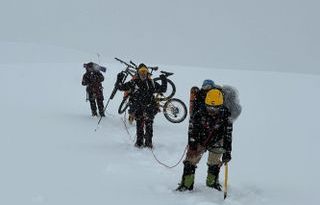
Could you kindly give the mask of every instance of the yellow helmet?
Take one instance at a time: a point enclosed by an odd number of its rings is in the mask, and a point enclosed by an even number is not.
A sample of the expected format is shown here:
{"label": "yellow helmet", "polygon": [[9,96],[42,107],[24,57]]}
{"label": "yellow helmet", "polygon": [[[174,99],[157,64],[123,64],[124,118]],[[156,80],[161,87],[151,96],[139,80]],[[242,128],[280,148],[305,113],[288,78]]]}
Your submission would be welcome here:
{"label": "yellow helmet", "polygon": [[222,92],[218,89],[211,89],[207,94],[205,100],[205,104],[209,106],[218,106],[222,105],[224,101]]}
{"label": "yellow helmet", "polygon": [[138,73],[141,75],[147,75],[148,73],[148,69],[144,66],[138,69]]}
{"label": "yellow helmet", "polygon": [[138,74],[140,79],[142,80],[146,80],[148,77],[148,70],[146,66],[144,65],[142,66],[138,69]]}

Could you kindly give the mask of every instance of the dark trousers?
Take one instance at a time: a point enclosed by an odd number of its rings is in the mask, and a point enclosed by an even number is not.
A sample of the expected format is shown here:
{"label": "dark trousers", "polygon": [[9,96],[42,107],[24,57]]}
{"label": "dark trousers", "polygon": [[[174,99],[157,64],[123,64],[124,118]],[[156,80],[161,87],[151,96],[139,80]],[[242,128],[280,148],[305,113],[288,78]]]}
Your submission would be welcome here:
{"label": "dark trousers", "polygon": [[103,99],[92,99],[88,100],[90,101],[90,106],[92,113],[97,113],[97,105],[98,107],[99,113],[103,113],[104,112],[104,108]]}
{"label": "dark trousers", "polygon": [[[148,106],[147,108],[143,108],[139,109],[139,108],[135,110],[136,126],[137,141],[136,144],[138,145],[142,145],[145,143],[145,145],[152,145],[153,129],[153,122],[155,114],[154,109],[148,109]],[[145,139],[145,142],[142,142],[144,141]]]}
{"label": "dark trousers", "polygon": [[100,92],[96,93],[92,92],[88,92],[89,98],[90,106],[92,113],[93,114],[97,114],[97,106],[100,114],[104,113],[104,105],[103,101],[104,101],[103,95],[101,90]]}

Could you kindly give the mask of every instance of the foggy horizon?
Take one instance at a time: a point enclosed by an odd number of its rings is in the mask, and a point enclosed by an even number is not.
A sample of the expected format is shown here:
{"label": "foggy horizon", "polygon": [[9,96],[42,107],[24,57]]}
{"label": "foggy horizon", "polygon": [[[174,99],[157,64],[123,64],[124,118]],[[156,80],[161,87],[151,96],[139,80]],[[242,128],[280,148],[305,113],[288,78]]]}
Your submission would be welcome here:
{"label": "foggy horizon", "polygon": [[[319,38],[320,30],[318,24],[319,15],[318,10],[320,3],[312,0],[304,1],[297,0],[289,1],[255,1],[251,0],[237,1],[233,0],[175,1],[149,1],[145,0],[129,1],[103,1],[99,0],[87,1],[63,0],[49,1],[32,0],[25,2],[14,0],[2,0],[0,11],[2,30],[0,37],[0,45],[11,43],[22,43],[18,49],[13,48],[0,57],[0,63],[10,63],[12,60],[26,62],[68,61],[68,56],[62,56],[55,59],[40,54],[44,52],[41,47],[47,46],[49,50],[51,46],[63,47],[80,53],[76,59],[85,61],[91,58],[97,53],[108,60],[116,56],[141,62],[156,64],[211,67],[216,68],[277,71],[320,74]],[[31,52],[39,52],[40,59],[31,59],[33,55],[27,55]],[[26,45],[25,51],[21,51],[21,45]],[[35,49],[31,45],[39,46],[39,50]]]}

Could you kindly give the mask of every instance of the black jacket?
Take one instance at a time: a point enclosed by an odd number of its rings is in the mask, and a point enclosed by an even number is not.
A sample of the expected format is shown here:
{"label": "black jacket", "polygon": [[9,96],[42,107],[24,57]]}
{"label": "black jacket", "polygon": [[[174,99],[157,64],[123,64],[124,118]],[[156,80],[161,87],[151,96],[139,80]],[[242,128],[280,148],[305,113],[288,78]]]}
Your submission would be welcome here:
{"label": "black jacket", "polygon": [[222,143],[221,147],[225,149],[227,152],[231,152],[232,148],[232,134],[233,124],[229,119],[230,113],[226,107],[222,107],[219,112],[216,116],[212,116],[207,113],[207,111],[201,109],[197,111],[194,115],[190,120],[189,125],[188,137],[190,146],[197,144],[199,144],[207,148],[218,147],[220,142],[222,139]]}
{"label": "black jacket", "polygon": [[100,83],[104,81],[104,76],[98,71],[87,71],[83,76],[82,80],[82,84],[83,86],[87,86],[87,91],[88,93],[92,93],[99,94],[102,90],[102,83]]}
{"label": "black jacket", "polygon": [[155,93],[159,93],[166,92],[167,87],[167,83],[166,79],[162,79],[162,81],[161,86],[159,83],[155,82],[151,79],[147,79],[143,81],[141,79],[137,78],[138,79],[133,79],[126,83],[122,84],[121,83],[118,85],[118,89],[122,91],[130,91],[131,95],[130,97],[132,102],[134,106],[139,107],[143,106],[147,106],[154,103],[155,101],[154,95]]}

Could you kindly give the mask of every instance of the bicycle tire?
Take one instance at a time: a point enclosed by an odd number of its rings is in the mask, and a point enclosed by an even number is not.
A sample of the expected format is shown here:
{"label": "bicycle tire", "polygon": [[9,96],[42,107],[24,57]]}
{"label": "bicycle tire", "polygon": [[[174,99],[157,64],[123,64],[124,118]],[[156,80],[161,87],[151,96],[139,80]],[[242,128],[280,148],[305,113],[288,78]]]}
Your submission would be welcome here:
{"label": "bicycle tire", "polygon": [[[174,83],[169,79],[167,79],[167,91],[161,95],[162,96],[157,97],[157,100],[161,101],[165,101],[170,99],[175,95],[176,91],[176,87]],[[160,80],[161,81],[160,77],[156,77],[155,79],[154,77],[154,82],[159,82],[157,83],[161,84]]]}
{"label": "bicycle tire", "polygon": [[171,122],[174,123],[179,123],[185,120],[187,115],[187,108],[185,104],[182,100],[176,98],[172,98],[167,101],[166,102],[163,107],[163,113],[166,119]]}
{"label": "bicycle tire", "polygon": [[119,106],[118,111],[119,114],[123,114],[127,109],[129,106],[129,96],[125,96],[125,98],[124,96]]}

